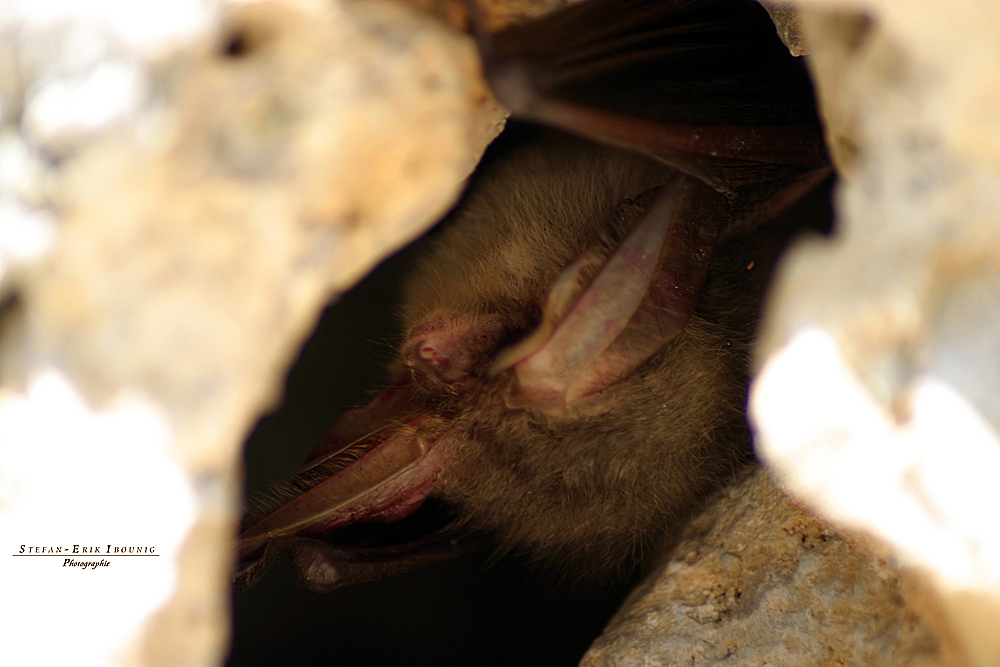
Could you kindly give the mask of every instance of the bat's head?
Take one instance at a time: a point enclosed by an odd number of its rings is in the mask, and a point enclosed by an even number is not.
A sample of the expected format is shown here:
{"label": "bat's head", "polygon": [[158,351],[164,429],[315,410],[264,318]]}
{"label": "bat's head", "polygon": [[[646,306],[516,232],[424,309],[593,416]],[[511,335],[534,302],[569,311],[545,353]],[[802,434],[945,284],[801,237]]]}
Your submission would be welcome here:
{"label": "bat's head", "polygon": [[[714,247],[713,220],[725,219],[720,204],[691,180],[627,154],[574,145],[555,151],[523,149],[490,169],[424,258],[406,288],[407,333],[393,366],[396,381],[368,406],[345,414],[311,455],[303,470],[248,513],[240,539],[243,584],[253,583],[276,553],[286,550],[301,581],[323,590],[409,568],[460,552],[470,533],[491,534],[502,550],[515,548],[592,573],[625,568],[749,456],[742,414],[746,383],[746,353],[767,266],[780,245],[773,238]],[[418,510],[429,496],[443,500],[452,511],[441,530],[392,536],[392,528]],[[375,523],[388,527],[373,547],[350,541],[352,526]]]}

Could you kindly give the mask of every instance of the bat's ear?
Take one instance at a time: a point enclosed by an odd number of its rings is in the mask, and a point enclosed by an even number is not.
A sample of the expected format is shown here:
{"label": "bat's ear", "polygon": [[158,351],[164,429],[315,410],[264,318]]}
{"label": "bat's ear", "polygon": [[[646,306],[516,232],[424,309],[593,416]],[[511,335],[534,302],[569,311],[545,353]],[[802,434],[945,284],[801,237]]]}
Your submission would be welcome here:
{"label": "bat's ear", "polygon": [[533,334],[499,355],[491,370],[497,372],[513,366],[518,390],[515,401],[551,415],[564,414],[585,398],[627,375],[682,332],[698,302],[722,224],[726,217],[726,201],[698,180],[681,175],[672,182],[621,205],[613,215],[626,215],[638,220],[630,233],[609,256],[600,248],[589,249],[561,273],[550,290],[541,325]]}

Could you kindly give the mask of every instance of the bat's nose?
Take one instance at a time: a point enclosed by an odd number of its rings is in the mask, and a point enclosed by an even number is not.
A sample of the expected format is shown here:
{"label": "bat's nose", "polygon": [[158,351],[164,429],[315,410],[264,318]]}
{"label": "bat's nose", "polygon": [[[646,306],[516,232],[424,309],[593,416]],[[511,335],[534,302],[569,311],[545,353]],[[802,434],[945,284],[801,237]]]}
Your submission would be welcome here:
{"label": "bat's nose", "polygon": [[404,364],[422,379],[429,381],[432,385],[437,383],[452,384],[484,372],[490,361],[490,355],[501,340],[505,330],[501,317],[494,315],[477,315],[446,312],[435,314],[425,319],[411,330],[401,353]]}

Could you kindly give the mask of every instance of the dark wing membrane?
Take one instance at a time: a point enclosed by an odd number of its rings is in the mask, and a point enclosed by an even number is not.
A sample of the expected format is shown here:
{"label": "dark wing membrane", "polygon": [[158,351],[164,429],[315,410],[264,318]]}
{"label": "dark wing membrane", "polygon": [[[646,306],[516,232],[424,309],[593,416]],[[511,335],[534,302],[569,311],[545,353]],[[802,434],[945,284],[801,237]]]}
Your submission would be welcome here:
{"label": "dark wing membrane", "polygon": [[522,68],[537,95],[638,118],[687,125],[796,125],[817,123],[809,78],[801,61],[791,56],[778,38],[768,13],[752,0],[593,0],[572,6],[531,23],[510,28],[492,37],[489,56],[491,63]]}
{"label": "dark wing membrane", "polygon": [[767,189],[828,163],[815,108],[813,90],[803,63],[788,53],[763,7],[749,0],[590,0],[534,21],[479,38],[488,77],[500,99],[518,116],[554,125],[609,143],[644,151],[708,183],[735,203],[753,190]]}
{"label": "dark wing membrane", "polygon": [[493,36],[489,43],[488,64],[522,69],[537,95],[632,117],[682,125],[796,125],[817,123],[809,78],[801,61],[791,56],[779,39],[766,10],[750,0],[593,0],[572,6],[531,23],[512,27]]}

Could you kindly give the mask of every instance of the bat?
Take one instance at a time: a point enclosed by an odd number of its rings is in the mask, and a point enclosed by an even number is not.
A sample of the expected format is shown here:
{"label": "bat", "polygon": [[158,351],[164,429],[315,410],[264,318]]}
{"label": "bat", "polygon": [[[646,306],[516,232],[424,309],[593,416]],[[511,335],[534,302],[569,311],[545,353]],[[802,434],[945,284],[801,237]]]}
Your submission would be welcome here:
{"label": "bat", "polygon": [[[748,355],[769,271],[792,230],[782,214],[830,173],[807,75],[779,42],[767,14],[756,4],[737,0],[629,1],[592,0],[495,35],[478,34],[485,70],[499,98],[519,117],[563,128],[601,143],[550,132],[527,132],[482,164],[466,195],[408,281],[404,312],[406,334],[392,367],[395,381],[367,406],[343,415],[293,479],[277,486],[246,515],[240,536],[237,587],[251,586],[282,551],[305,586],[322,591],[399,572],[462,553],[474,534],[489,534],[502,550],[520,550],[575,571],[604,573],[629,570],[669,535],[702,499],[752,458],[744,415]],[[427,535],[392,538],[393,526],[417,512],[429,497],[442,500],[454,513],[444,527]],[[377,542],[361,544],[342,538],[352,526],[384,524]]]}

